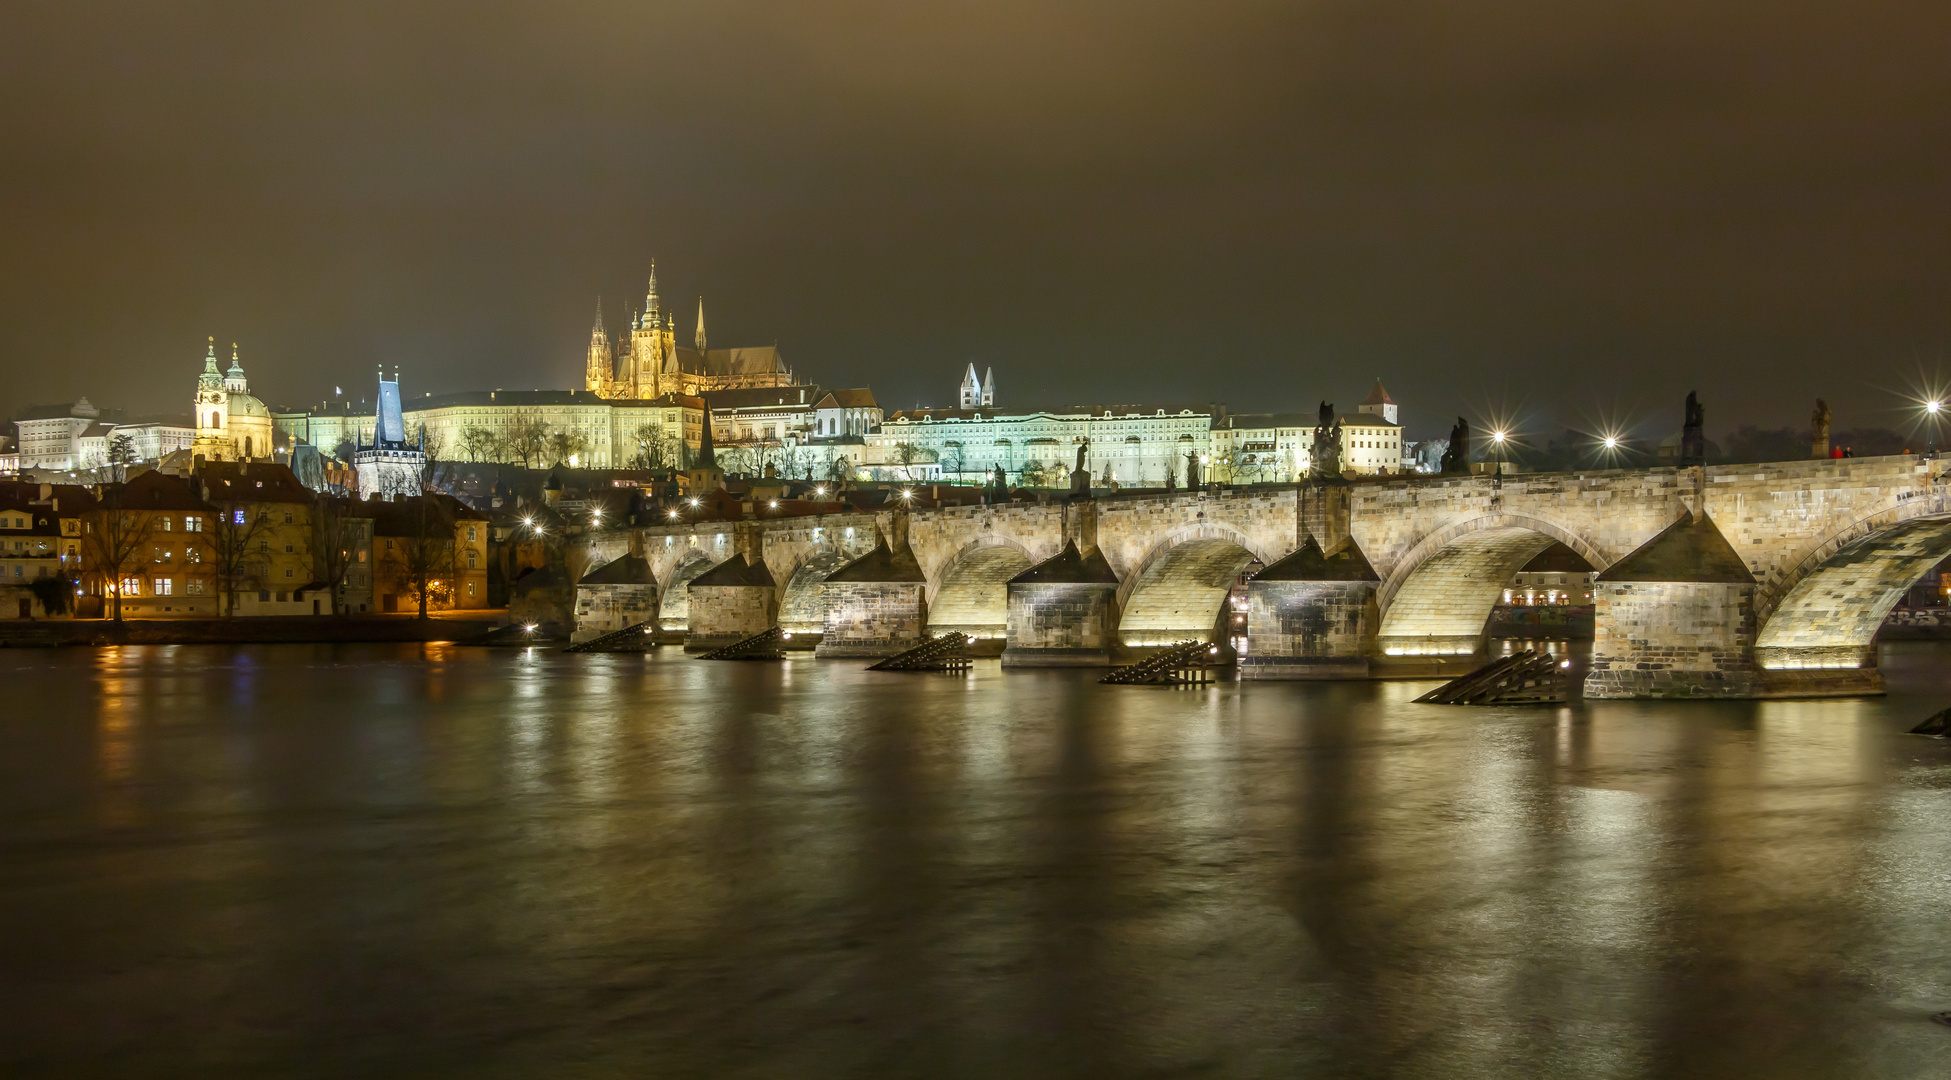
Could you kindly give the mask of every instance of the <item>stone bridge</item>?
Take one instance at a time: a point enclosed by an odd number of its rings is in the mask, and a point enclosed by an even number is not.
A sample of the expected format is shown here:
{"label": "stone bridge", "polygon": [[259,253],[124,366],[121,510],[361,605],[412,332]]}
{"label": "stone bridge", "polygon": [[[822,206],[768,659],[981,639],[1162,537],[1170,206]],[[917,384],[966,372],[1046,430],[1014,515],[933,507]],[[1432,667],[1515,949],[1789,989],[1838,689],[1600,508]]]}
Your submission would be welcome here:
{"label": "stone bridge", "polygon": [[[1512,574],[1556,540],[1597,569],[1595,649],[1587,696],[1798,696],[1878,692],[1873,639],[1885,613],[1926,570],[1951,554],[1951,508],[1939,462],[1907,457],[1492,477],[1424,477],[1012,502],[985,506],[641,528],[593,535],[589,559],[602,562],[635,548],[648,559],[658,585],[660,624],[703,645],[770,624],[822,637],[822,653],[886,654],[931,632],[954,629],[1005,642],[1005,664],[1107,663],[1118,650],[1246,630],[1242,675],[1257,678],[1345,677],[1459,668],[1484,652],[1486,619]],[[1233,627],[1225,598],[1248,571],[1246,625]],[[738,614],[715,619],[737,596]],[[708,570],[709,589],[687,587]]]}

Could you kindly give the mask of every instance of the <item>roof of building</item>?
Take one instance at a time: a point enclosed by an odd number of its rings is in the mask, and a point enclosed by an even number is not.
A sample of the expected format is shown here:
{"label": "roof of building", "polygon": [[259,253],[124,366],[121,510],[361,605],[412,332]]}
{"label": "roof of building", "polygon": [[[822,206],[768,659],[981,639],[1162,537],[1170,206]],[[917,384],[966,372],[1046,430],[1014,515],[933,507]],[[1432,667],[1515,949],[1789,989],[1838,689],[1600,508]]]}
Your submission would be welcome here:
{"label": "roof of building", "polygon": [[935,422],[950,420],[1022,420],[1042,416],[1067,420],[1081,417],[1095,419],[1142,419],[1147,418],[1210,417],[1216,412],[1211,406],[1195,406],[1118,405],[1112,406],[1076,405],[1048,409],[942,408],[923,406],[914,409],[897,411],[888,417],[888,421]]}
{"label": "roof of building", "polygon": [[877,408],[878,404],[869,388],[847,388],[829,391],[818,401],[817,408]]}
{"label": "roof of building", "polygon": [[1234,430],[1253,430],[1279,428],[1295,428],[1312,429],[1318,421],[1317,414],[1301,412],[1232,414],[1218,420],[1213,424],[1216,428]]}
{"label": "roof of building", "polygon": [[199,498],[189,483],[180,478],[167,475],[159,471],[145,472],[121,485],[104,485],[100,503],[122,509],[155,510],[178,510],[207,511],[214,508]]}
{"label": "roof of building", "polygon": [[1678,521],[1598,575],[1600,582],[1665,582],[1754,584],[1755,578],[1723,535],[1707,516],[1687,511]]}
{"label": "roof of building", "polygon": [[1400,429],[1400,424],[1386,419],[1379,414],[1363,413],[1343,414],[1337,417],[1337,422],[1345,428],[1350,427],[1358,427]]}
{"label": "roof of building", "polygon": [[689,373],[723,377],[791,373],[777,347],[771,346],[719,349],[707,349],[701,357],[696,349],[679,346],[674,350],[679,370]]}
{"label": "roof of building", "polygon": [[703,395],[714,411],[722,411],[753,408],[812,407],[825,392],[816,385],[804,384],[779,387],[726,389],[708,391]]}
{"label": "roof of building", "polygon": [[42,484],[30,481],[12,480],[0,480],[0,498],[28,505],[47,505],[57,513],[72,516],[86,512],[96,504],[96,496],[87,488],[79,485],[57,484]]}
{"label": "roof of building", "polygon": [[578,585],[656,585],[647,559],[641,556],[626,554],[590,572],[580,579]]}
{"label": "roof of building", "polygon": [[421,500],[432,499],[449,520],[456,523],[468,521],[489,521],[489,515],[474,509],[448,495],[436,493],[427,495],[405,497],[388,502],[370,499],[361,504],[360,516],[370,515],[374,521],[374,536],[395,537],[415,535],[421,523],[416,519],[415,512],[420,506]]}
{"label": "roof of building", "polygon": [[1365,406],[1395,404],[1378,378],[1361,404]]}
{"label": "roof of building", "polygon": [[287,465],[274,463],[206,462],[196,476],[206,498],[213,502],[311,503],[315,494],[303,485]]}
{"label": "roof of building", "polygon": [[531,389],[527,390],[496,389],[464,391],[404,399],[401,406],[404,412],[411,413],[444,408],[498,406],[516,407],[571,406],[633,406],[682,404],[692,408],[702,408],[702,403],[694,399],[671,394],[657,399],[609,399],[588,390]]}
{"label": "roof of building", "polygon": [[30,405],[18,411],[11,419],[16,422],[72,417],[72,404],[59,404],[57,405]]}

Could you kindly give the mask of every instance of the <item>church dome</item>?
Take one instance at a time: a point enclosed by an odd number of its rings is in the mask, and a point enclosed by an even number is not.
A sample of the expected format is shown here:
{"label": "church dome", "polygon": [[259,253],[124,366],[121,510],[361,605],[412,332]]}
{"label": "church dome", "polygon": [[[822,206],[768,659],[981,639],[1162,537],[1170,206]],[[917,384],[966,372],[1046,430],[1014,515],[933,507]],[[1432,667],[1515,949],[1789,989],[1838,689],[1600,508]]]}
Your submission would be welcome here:
{"label": "church dome", "polygon": [[228,399],[228,414],[234,418],[240,417],[271,418],[268,409],[259,398],[249,394],[231,394]]}

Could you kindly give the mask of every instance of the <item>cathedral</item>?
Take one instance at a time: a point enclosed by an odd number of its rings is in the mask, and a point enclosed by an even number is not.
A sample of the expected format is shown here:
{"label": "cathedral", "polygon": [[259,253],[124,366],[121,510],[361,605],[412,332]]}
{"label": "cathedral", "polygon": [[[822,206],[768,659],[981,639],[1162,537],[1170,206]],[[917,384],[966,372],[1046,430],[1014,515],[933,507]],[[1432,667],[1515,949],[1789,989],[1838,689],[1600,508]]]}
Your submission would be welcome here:
{"label": "cathedral", "polygon": [[267,460],[272,457],[274,424],[269,411],[259,398],[249,393],[247,381],[234,343],[232,361],[227,372],[219,371],[213,337],[210,341],[203,371],[199,378],[193,407],[194,429],[192,452],[210,461],[238,461]]}
{"label": "cathedral", "polygon": [[693,348],[679,347],[676,342],[674,314],[661,311],[653,261],[644,310],[630,312],[624,329],[613,341],[604,324],[600,300],[587,356],[586,389],[606,399],[647,400],[674,393],[695,398],[709,391],[792,386],[794,379],[775,346],[722,349],[707,349],[703,303],[700,297]]}

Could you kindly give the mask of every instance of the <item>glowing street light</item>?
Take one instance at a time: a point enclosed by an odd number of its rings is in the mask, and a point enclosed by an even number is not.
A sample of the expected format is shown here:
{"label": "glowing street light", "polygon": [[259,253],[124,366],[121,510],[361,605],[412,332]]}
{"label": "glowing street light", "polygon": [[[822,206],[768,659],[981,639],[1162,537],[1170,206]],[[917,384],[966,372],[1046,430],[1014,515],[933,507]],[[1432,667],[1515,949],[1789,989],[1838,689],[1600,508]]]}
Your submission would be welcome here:
{"label": "glowing street light", "polygon": [[672,520],[677,520],[679,517],[679,511],[675,509],[668,510],[668,517]]}
{"label": "glowing street light", "polygon": [[1602,442],[1606,450],[1616,450],[1618,447],[1619,439],[1615,436],[1606,436]]}
{"label": "glowing street light", "polygon": [[778,509],[780,503],[776,500],[769,500],[768,505],[769,509]]}
{"label": "glowing street light", "polygon": [[819,486],[814,489],[817,496],[824,497],[826,493],[826,490],[824,486]]}
{"label": "glowing street light", "polygon": [[1925,402],[1924,407],[1927,414],[1927,454],[1930,458],[1935,459],[1935,439],[1938,416],[1945,404],[1939,400],[1934,398]]}

